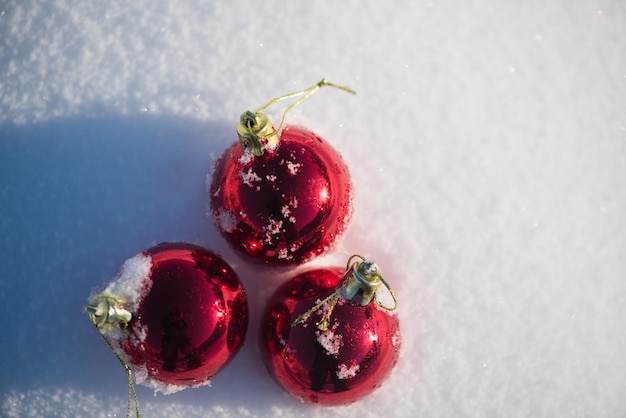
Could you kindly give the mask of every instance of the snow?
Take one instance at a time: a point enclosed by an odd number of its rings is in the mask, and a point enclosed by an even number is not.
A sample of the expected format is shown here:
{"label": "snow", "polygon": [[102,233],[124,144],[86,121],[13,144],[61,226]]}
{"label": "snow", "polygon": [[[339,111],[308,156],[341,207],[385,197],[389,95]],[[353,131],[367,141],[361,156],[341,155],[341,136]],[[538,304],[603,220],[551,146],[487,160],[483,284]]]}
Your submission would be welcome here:
{"label": "snow", "polygon": [[252,152],[251,148],[245,148],[242,154],[238,159],[238,163],[242,165],[246,165],[252,161],[254,157],[254,153]]}
{"label": "snow", "polygon": [[338,357],[341,347],[343,346],[342,335],[337,333],[338,322],[336,322],[331,328],[325,331],[316,331],[316,336],[319,343],[324,349],[328,355]]}
{"label": "snow", "polygon": [[291,161],[288,161],[286,162],[289,174],[293,176],[297,175],[298,172],[302,164],[295,163]]}
{"label": "snow", "polygon": [[[243,182],[250,187],[255,187],[254,182],[259,182],[263,179],[262,178],[250,168],[249,168],[247,172],[240,172],[239,175]],[[257,190],[259,190],[259,186],[256,186]]]}
{"label": "snow", "polygon": [[237,219],[233,213],[223,208],[219,208],[215,217],[215,220],[219,226],[222,231],[228,232],[232,232],[236,229],[237,225]]}
{"label": "snow", "polygon": [[[0,7],[0,314],[5,318],[0,346],[0,416],[123,416],[126,408],[126,378],[118,362],[98,336],[82,310],[92,289],[107,283],[126,259],[161,241],[183,241],[203,245],[221,254],[236,270],[250,294],[251,323],[246,343],[233,362],[212,379],[212,385],[155,398],[149,388],[136,388],[144,416],[294,417],[351,416],[491,417],[575,416],[618,417],[626,415],[626,216],[626,36],[626,3],[618,0],[424,1],[265,2],[259,8],[241,0],[202,2],[88,2],[73,0],[28,1],[6,0]],[[285,123],[309,128],[343,154],[355,188],[353,220],[336,249],[305,266],[343,266],[354,252],[375,260],[398,298],[402,338],[399,363],[380,390],[348,407],[321,408],[301,403],[285,394],[266,372],[258,353],[259,318],[271,293],[296,271],[261,268],[241,260],[221,238],[207,212],[206,178],[214,158],[237,140],[238,115],[283,94],[308,87],[322,78],[355,89],[356,96],[325,88],[287,114]],[[275,123],[288,103],[282,102],[272,108]]]}
{"label": "snow", "polygon": [[[191,388],[199,388],[204,386],[211,387],[211,379],[202,381],[194,385],[178,385],[164,382],[150,376],[145,365],[135,365],[131,363],[130,366],[132,370],[135,384],[146,386],[154,391],[154,397],[158,394],[169,395]],[[140,406],[140,413],[141,411],[141,404]]]}
{"label": "snow", "polygon": [[148,254],[139,253],[124,262],[118,274],[106,287],[102,293],[108,295],[112,295],[124,302],[124,308],[128,310],[132,313],[136,312],[141,301],[150,290],[152,283],[150,279],[152,264],[151,258]]}
{"label": "snow", "polygon": [[351,363],[349,366],[344,363],[340,363],[336,374],[339,379],[349,379],[355,377],[358,373],[360,369],[359,364],[355,363]]}

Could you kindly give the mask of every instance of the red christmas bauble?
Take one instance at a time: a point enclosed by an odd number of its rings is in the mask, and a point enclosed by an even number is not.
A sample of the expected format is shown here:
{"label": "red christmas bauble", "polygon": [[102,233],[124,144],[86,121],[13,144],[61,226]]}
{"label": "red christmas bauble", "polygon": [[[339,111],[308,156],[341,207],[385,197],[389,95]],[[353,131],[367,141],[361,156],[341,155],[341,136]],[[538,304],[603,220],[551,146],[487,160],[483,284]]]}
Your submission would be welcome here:
{"label": "red christmas bauble", "polygon": [[317,135],[302,128],[287,126],[281,132],[277,144],[265,146],[262,155],[256,155],[249,149],[245,149],[237,142],[227,149],[216,163],[210,188],[210,199],[212,215],[220,232],[236,250],[254,260],[264,263],[283,265],[300,264],[330,249],[347,227],[352,213],[352,187],[348,170],[340,155],[327,143]]}
{"label": "red christmas bauble", "polygon": [[306,402],[327,405],[342,405],[351,403],[367,395],[380,386],[397,362],[401,342],[398,317],[374,302],[365,300],[366,295],[360,292],[351,299],[346,298],[344,274],[346,269],[336,268],[322,268],[304,272],[282,285],[271,298],[263,317],[261,337],[262,356],[268,369],[278,382],[289,394]]}
{"label": "red christmas bauble", "polygon": [[[235,272],[217,255],[199,246],[180,243],[163,243],[147,250],[126,261],[117,276],[104,291],[91,300],[92,321],[98,326],[97,315],[93,320],[103,297],[105,301],[116,300],[118,304],[108,311],[109,319],[102,317],[102,334],[115,341],[123,351],[137,382],[165,393],[172,393],[188,387],[204,385],[235,356],[243,343],[248,323],[248,306],[245,290]],[[116,311],[129,316],[121,320],[110,312]]]}

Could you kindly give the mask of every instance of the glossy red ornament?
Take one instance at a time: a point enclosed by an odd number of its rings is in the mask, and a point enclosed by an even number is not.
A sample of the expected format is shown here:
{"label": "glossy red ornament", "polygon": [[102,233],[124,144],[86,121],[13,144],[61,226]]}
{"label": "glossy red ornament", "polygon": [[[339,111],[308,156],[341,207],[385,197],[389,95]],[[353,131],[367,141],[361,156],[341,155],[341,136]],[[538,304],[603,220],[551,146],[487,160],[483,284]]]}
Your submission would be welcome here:
{"label": "glossy red ornament", "polygon": [[127,360],[137,382],[166,393],[176,392],[187,387],[208,384],[210,378],[231,361],[243,343],[248,323],[248,305],[245,291],[235,272],[217,255],[199,246],[180,243],[163,243],[147,250],[126,261],[118,275],[103,292],[94,297],[87,308],[94,323],[108,339],[124,351],[117,357]]}
{"label": "glossy red ornament", "polygon": [[390,309],[379,303],[374,295],[375,290],[363,286],[354,280],[362,281],[366,274],[359,274],[357,268],[369,267],[365,261],[347,268],[325,268],[306,271],[282,285],[271,298],[263,316],[261,338],[262,355],[267,368],[277,381],[289,394],[306,402],[327,405],[342,405],[351,403],[367,395],[380,386],[397,362],[401,341],[398,317]]}
{"label": "glossy red ornament", "polygon": [[[215,164],[210,190],[211,212],[218,229],[231,245],[242,254],[258,262],[281,265],[299,264],[331,249],[348,225],[352,212],[352,186],[347,166],[339,154],[325,141],[314,133],[300,127],[288,126],[275,130],[265,113],[247,111],[242,116],[238,127],[239,141],[227,149]],[[311,89],[330,84],[323,81]]]}
{"label": "glossy red ornament", "polygon": [[328,250],[347,227],[352,213],[352,189],[348,169],[338,153],[314,133],[295,127],[283,128],[277,148],[258,157],[243,150],[239,143],[233,144],[217,162],[210,191],[212,214],[221,233],[238,251],[254,260],[275,264],[299,264]]}

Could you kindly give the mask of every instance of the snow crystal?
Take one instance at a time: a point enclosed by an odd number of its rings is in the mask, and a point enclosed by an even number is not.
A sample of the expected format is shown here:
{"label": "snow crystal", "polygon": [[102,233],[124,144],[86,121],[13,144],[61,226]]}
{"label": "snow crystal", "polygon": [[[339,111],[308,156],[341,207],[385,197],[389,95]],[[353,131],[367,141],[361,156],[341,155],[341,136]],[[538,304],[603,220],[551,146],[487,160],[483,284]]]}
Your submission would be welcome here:
{"label": "snow crystal", "polygon": [[250,168],[246,173],[242,172],[238,173],[241,179],[244,183],[250,187],[254,187],[254,182],[262,181],[261,177]]}
{"label": "snow crystal", "polygon": [[296,223],[297,220],[295,216],[291,215],[291,211],[288,205],[286,205],[281,208],[281,212],[283,216],[289,220],[289,222],[294,223]]}
{"label": "snow crystal", "polygon": [[298,172],[300,167],[303,165],[299,163],[293,163],[295,162],[288,161],[287,163],[287,167],[290,174],[293,176],[297,175]]}
{"label": "snow crystal", "polygon": [[229,233],[235,230],[237,226],[237,220],[234,214],[227,210],[222,208],[219,208],[215,217],[216,222],[221,230],[225,232]]}
{"label": "snow crystal", "polygon": [[242,165],[248,164],[254,157],[254,155],[251,149],[247,148],[246,148],[243,153],[238,159],[238,163]]}
{"label": "snow crystal", "polygon": [[124,300],[125,308],[131,312],[136,312],[140,302],[149,291],[151,286],[150,276],[152,265],[152,261],[150,256],[142,253],[140,253],[135,256],[125,261],[115,279],[112,280],[102,293],[109,294]]}
{"label": "snow crystal", "polygon": [[280,231],[282,227],[282,221],[278,221],[273,219],[270,219],[270,220],[267,227],[266,226],[266,231],[271,232],[269,233],[275,234],[280,233]]}
{"label": "snow crystal", "polygon": [[280,144],[280,141],[269,141],[264,144],[263,149],[268,152],[273,152],[277,149]]}
{"label": "snow crystal", "polygon": [[316,331],[317,340],[320,345],[324,348],[327,354],[337,357],[341,348],[343,343],[341,334],[336,334],[335,332],[338,326],[338,323],[335,323],[332,328],[326,331]]}
{"label": "snow crystal", "polygon": [[[296,217],[292,215],[291,208],[297,208],[298,204],[298,202],[297,198],[292,196],[293,197],[290,197],[289,201],[286,205],[282,206],[281,211],[282,215],[290,222],[292,223],[296,223],[297,221]],[[284,199],[285,195],[283,195]]]}
{"label": "snow crystal", "polygon": [[401,342],[401,338],[399,330],[397,330],[391,338],[392,345],[396,350],[399,349]]}
{"label": "snow crystal", "polygon": [[147,334],[147,326],[137,322],[133,328],[133,332],[129,334],[130,343],[134,346],[139,348],[142,350],[146,350],[142,343],[146,340]]}
{"label": "snow crystal", "polygon": [[292,258],[289,253],[287,249],[288,248],[283,248],[278,251],[278,258],[281,259],[288,259]]}
{"label": "snow crystal", "polygon": [[275,234],[280,234],[283,223],[282,221],[278,221],[273,219],[270,219],[268,225],[264,228],[265,232],[266,241],[268,242],[271,241],[272,235]]}
{"label": "snow crystal", "polygon": [[358,372],[359,372],[360,368],[359,364],[353,361],[350,366],[349,366],[344,363],[340,363],[336,374],[339,379],[347,379],[355,377]]}

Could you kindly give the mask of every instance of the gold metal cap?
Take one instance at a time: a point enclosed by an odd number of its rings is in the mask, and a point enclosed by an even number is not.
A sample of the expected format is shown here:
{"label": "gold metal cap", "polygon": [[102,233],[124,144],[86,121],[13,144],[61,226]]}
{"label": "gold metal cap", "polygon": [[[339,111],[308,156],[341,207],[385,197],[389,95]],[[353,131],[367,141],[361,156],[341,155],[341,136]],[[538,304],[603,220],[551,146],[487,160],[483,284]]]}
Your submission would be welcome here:
{"label": "gold metal cap", "polygon": [[241,114],[240,121],[237,126],[237,132],[241,146],[245,149],[250,148],[255,156],[261,156],[266,149],[275,149],[278,144],[278,137],[277,132],[266,114],[259,112],[248,111]]}

